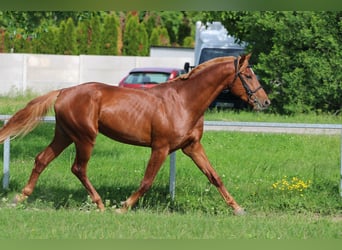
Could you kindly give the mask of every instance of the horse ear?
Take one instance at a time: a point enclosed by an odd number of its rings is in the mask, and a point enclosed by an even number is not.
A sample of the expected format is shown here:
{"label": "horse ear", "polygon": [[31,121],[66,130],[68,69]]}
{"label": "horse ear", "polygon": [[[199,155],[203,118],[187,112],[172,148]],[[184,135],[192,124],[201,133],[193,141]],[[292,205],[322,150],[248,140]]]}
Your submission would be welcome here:
{"label": "horse ear", "polygon": [[239,61],[240,71],[241,71],[245,70],[249,63],[249,60],[252,54],[250,53],[246,55],[243,55],[241,56]]}

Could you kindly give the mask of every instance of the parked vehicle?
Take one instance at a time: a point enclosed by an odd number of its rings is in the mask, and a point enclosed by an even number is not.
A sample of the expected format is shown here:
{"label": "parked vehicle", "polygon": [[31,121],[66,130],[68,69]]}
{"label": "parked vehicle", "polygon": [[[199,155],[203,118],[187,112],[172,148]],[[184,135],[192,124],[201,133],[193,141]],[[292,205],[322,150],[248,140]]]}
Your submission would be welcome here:
{"label": "parked vehicle", "polygon": [[152,67],[150,68],[135,68],[130,71],[129,74],[122,79],[119,84],[119,87],[138,88],[142,89],[147,88],[151,88],[161,83],[163,83],[173,79],[186,72],[184,69],[177,68],[157,67]]}
{"label": "parked vehicle", "polygon": [[[204,62],[217,57],[229,56],[233,56],[237,57],[245,52],[245,43],[236,43],[236,39],[228,33],[224,26],[219,22],[207,23],[205,26],[202,22],[198,21],[196,24],[195,51],[194,52],[194,66],[190,66],[190,63],[185,63],[184,69],[187,71],[191,70],[191,68],[195,67]],[[247,107],[247,104],[240,99],[241,98],[236,97],[229,92],[229,90],[223,90],[211,104],[209,108],[234,108],[238,109],[242,108]]]}

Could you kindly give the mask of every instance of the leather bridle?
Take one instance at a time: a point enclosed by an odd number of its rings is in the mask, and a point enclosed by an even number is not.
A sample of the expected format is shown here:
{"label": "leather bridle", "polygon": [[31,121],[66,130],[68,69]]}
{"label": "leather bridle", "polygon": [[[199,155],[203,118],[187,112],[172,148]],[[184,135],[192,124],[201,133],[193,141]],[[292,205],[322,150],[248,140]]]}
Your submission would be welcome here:
{"label": "leather bridle", "polygon": [[[247,95],[248,95],[248,101],[253,100],[251,101],[255,102],[257,98],[252,99],[252,97],[255,93],[261,89],[263,89],[263,88],[260,84],[255,90],[251,90],[251,89],[244,78],[243,78],[241,73],[239,70],[239,62],[238,58],[234,60],[235,74],[234,80],[233,80],[231,84],[228,85],[228,89],[231,90],[235,84],[237,78],[239,77],[242,84],[245,90]],[[248,67],[250,67],[249,65]]]}

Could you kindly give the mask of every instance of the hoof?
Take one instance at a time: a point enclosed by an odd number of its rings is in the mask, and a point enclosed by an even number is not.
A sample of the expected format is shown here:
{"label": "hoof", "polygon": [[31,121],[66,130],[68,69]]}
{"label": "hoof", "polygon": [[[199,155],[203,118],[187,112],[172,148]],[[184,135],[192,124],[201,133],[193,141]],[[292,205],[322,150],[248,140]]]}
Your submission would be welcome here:
{"label": "hoof", "polygon": [[20,203],[26,200],[28,197],[22,194],[18,194],[13,198],[12,203],[12,205],[15,206],[19,203]]}
{"label": "hoof", "polygon": [[245,210],[243,208],[239,208],[235,210],[234,211],[234,215],[239,216],[243,216],[247,214]]}
{"label": "hoof", "polygon": [[119,204],[121,204],[121,207],[116,209],[115,210],[116,213],[119,214],[123,214],[127,213],[130,209],[130,206],[127,206],[127,201],[123,201]]}
{"label": "hoof", "polygon": [[118,214],[123,214],[127,213],[127,209],[125,208],[117,208],[119,209],[115,209],[115,212]]}
{"label": "hoof", "polygon": [[98,211],[101,212],[105,212],[105,208],[103,207],[98,207]]}

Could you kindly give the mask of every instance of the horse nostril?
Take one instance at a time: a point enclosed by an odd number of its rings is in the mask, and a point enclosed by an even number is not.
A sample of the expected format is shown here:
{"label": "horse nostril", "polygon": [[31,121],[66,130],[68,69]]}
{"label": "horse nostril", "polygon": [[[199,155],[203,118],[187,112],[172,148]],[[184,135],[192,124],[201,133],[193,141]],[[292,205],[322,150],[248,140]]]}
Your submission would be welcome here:
{"label": "horse nostril", "polygon": [[265,99],[264,106],[267,107],[271,104],[271,102],[268,98],[266,101]]}

